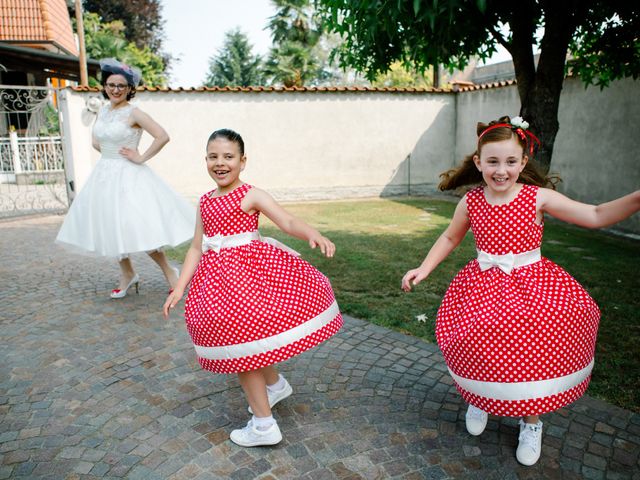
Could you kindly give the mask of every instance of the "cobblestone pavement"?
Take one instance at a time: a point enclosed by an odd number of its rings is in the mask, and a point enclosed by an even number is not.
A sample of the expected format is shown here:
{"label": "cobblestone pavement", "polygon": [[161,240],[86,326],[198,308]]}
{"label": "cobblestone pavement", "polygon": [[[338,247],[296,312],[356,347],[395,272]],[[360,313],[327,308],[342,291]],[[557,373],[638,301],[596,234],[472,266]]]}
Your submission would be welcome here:
{"label": "cobblestone pavement", "polygon": [[166,322],[159,313],[167,288],[159,271],[145,255],[133,257],[141,275],[141,291],[118,301],[107,298],[119,274],[115,261],[69,254],[52,243],[62,218],[49,216],[0,222],[0,302],[0,478],[55,479],[308,479],[434,479],[457,478],[505,479],[573,478],[639,479],[640,416],[586,396],[570,407],[544,417],[543,458],[533,467],[521,467],[515,459],[516,419],[491,418],[485,433],[478,438],[467,435],[464,424],[465,407],[455,390],[436,346],[347,316],[344,330],[325,344],[284,363],[281,368],[294,388],[294,395],[273,409],[285,438],[277,447],[244,449],[229,442],[229,432],[249,419],[237,378],[201,371],[180,314]]}

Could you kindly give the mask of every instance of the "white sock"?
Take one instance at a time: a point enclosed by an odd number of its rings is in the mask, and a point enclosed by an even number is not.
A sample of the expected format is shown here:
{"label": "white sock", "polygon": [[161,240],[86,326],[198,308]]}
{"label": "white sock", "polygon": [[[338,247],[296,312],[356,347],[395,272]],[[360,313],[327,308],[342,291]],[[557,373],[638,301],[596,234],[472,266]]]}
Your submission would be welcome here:
{"label": "white sock", "polygon": [[284,377],[280,374],[279,374],[277,382],[271,385],[267,385],[267,389],[272,392],[280,391],[284,389],[285,385],[285,381]]}
{"label": "white sock", "polygon": [[272,426],[276,422],[272,415],[265,417],[256,417],[255,414],[252,418],[253,423],[257,430],[261,430],[262,431],[266,430]]}

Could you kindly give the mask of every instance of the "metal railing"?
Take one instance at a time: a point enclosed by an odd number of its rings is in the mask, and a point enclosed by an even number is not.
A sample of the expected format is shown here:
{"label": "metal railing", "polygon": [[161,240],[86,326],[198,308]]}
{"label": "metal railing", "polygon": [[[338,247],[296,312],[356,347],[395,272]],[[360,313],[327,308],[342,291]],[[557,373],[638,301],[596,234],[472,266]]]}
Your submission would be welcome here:
{"label": "metal railing", "polygon": [[50,87],[9,86],[0,84],[0,218],[32,213],[55,212],[64,211],[68,206],[68,197],[66,187],[63,139],[60,134],[56,95],[56,90]]}

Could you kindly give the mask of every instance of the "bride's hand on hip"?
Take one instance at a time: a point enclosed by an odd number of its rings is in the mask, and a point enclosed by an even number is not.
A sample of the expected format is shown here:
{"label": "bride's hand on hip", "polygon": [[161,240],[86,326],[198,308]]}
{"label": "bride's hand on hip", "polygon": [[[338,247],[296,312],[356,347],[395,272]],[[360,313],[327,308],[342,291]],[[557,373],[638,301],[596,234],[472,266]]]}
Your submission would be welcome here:
{"label": "bride's hand on hip", "polygon": [[121,147],[118,153],[130,161],[137,164],[142,164],[143,162],[142,157],[138,151],[134,149],[127,147]]}

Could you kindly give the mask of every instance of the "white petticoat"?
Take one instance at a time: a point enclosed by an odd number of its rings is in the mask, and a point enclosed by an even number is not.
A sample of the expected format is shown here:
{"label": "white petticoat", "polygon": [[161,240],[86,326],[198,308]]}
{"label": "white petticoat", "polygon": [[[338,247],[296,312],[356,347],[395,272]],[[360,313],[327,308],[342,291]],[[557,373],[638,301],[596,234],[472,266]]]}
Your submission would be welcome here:
{"label": "white petticoat", "polygon": [[132,253],[153,251],[170,246],[176,246],[193,238],[196,211],[193,206],[177,194],[145,164],[139,165],[117,155],[101,158],[83,188],[75,198],[70,208],[56,239],[57,243],[93,254],[104,256],[122,258]]}

